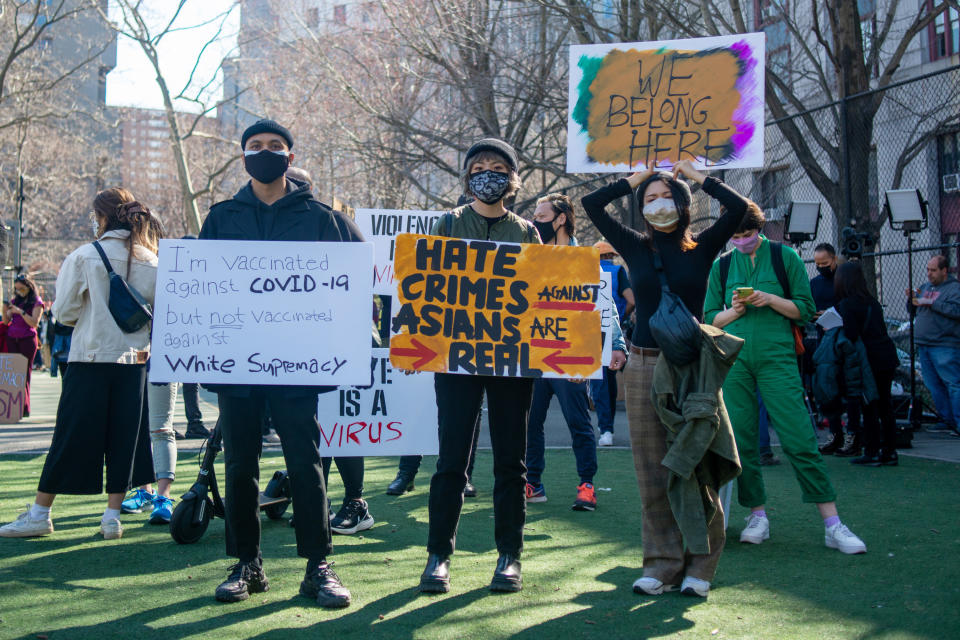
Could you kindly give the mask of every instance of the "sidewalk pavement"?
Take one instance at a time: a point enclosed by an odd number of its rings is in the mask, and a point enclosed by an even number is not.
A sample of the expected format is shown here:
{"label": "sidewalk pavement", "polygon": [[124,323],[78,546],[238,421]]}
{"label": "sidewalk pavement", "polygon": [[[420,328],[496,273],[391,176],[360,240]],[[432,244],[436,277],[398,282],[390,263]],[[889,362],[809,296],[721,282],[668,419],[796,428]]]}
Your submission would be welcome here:
{"label": "sidewalk pavement", "polygon": [[[32,408],[31,416],[11,425],[0,425],[0,454],[43,454],[48,450],[52,437],[60,391],[61,378],[50,378],[48,371],[34,371],[31,393]],[[960,463],[960,438],[937,433],[921,432],[915,433],[912,449],[900,449],[900,454],[949,462]],[[545,423],[545,440],[547,448],[570,448],[571,438],[558,404],[555,400],[551,404]],[[614,425],[614,448],[629,448],[630,444],[626,413],[620,402]],[[216,422],[218,411],[216,395],[200,389],[200,406],[206,426],[211,429]],[[174,424],[175,429],[182,433],[186,431],[186,421],[182,398],[179,394]],[[198,451],[204,440],[178,440],[178,450],[187,453]],[[478,447],[482,449],[490,449],[489,430],[482,428]],[[280,450],[278,445],[264,445],[267,450]],[[771,433],[775,445],[777,441],[775,434]],[[90,402],[98,402],[97,398],[91,398]],[[820,437],[827,437],[824,431]]]}

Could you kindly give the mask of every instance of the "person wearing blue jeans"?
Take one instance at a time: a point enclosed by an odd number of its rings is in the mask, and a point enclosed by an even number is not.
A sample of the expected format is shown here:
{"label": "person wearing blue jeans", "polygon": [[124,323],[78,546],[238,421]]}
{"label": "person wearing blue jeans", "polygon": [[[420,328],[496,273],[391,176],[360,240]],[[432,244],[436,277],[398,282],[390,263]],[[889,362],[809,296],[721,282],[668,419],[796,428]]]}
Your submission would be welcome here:
{"label": "person wearing blue jeans", "polygon": [[[600,435],[598,442],[599,446],[612,446],[618,388],[616,376],[617,372],[606,365],[603,369],[603,379],[590,380],[590,394],[596,410]],[[635,302],[628,276],[624,267],[613,262],[618,254],[608,242],[602,240],[595,243],[594,247],[600,251],[600,264],[603,271],[611,275],[611,297],[616,307],[617,315],[617,330],[620,330],[619,322],[628,318],[635,307]]]}
{"label": "person wearing blue jeans", "polygon": [[[573,505],[573,510],[594,511],[597,505],[593,481],[597,468],[597,443],[590,416],[586,381],[578,382],[561,379],[540,378],[535,381],[528,425],[526,459],[527,473],[526,496],[527,502],[545,502],[546,494],[540,479],[545,466],[544,423],[551,398],[556,395],[571,434],[580,482],[577,488],[577,496]],[[577,246],[574,236],[574,212],[572,203],[566,195],[551,194],[540,199],[534,213],[534,223],[544,244]],[[609,368],[615,371],[621,369],[626,360],[625,355],[626,347],[617,321],[612,322],[613,357]],[[614,319],[620,319],[612,297],[610,305]]]}
{"label": "person wearing blue jeans", "polygon": [[914,322],[914,334],[924,383],[931,392],[936,410],[944,424],[941,430],[960,436],[958,421],[960,417],[960,282],[948,273],[948,263],[945,256],[936,255],[927,263],[927,275],[928,281],[915,292],[909,292],[908,311],[916,314]]}
{"label": "person wearing blue jeans", "polygon": [[779,465],[781,461],[772,451],[770,434],[769,415],[758,389],[757,393],[758,403],[758,442],[759,464],[762,466],[772,466]]}

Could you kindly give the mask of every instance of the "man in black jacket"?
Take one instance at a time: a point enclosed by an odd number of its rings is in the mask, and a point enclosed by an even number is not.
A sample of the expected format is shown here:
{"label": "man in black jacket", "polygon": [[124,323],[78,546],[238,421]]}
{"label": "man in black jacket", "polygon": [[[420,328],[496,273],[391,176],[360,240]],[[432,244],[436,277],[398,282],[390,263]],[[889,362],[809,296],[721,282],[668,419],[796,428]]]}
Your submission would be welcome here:
{"label": "man in black jacket", "polygon": [[[226,466],[226,542],[228,555],[238,558],[228,577],[216,590],[217,601],[232,602],[246,599],[249,594],[268,590],[268,581],[261,566],[258,485],[262,414],[269,406],[274,426],[281,438],[297,516],[296,537],[298,555],[309,560],[299,592],[326,607],[344,607],[350,604],[350,594],[326,560],[332,549],[325,484],[321,472],[318,425],[316,420],[317,394],[331,390],[335,387],[301,386],[216,385],[211,388],[218,393]],[[213,205],[200,232],[199,239],[230,240],[363,242],[360,230],[350,219],[313,199],[308,184],[285,178],[284,174],[294,157],[292,136],[286,128],[271,120],[260,120],[244,131],[241,141],[245,169],[252,179],[231,199]]]}

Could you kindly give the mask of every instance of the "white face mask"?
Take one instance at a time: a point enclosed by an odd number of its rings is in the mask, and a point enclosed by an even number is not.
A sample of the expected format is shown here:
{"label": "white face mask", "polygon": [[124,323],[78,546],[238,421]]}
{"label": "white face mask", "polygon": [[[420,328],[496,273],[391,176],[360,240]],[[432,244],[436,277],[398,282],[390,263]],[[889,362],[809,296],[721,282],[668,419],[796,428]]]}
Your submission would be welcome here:
{"label": "white face mask", "polygon": [[675,224],[679,221],[679,215],[674,200],[662,197],[645,204],[642,211],[643,215],[647,222],[657,229],[662,229],[667,228]]}

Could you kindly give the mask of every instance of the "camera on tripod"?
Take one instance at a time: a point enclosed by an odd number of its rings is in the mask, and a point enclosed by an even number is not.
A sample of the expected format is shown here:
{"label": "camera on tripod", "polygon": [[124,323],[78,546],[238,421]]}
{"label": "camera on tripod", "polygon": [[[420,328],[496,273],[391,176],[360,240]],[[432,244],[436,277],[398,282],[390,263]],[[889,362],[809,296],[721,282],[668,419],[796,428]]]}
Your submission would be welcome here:
{"label": "camera on tripod", "polygon": [[852,227],[847,227],[841,230],[841,255],[849,259],[858,259],[862,257],[864,250],[873,248],[875,244],[874,238],[868,232],[859,232]]}

